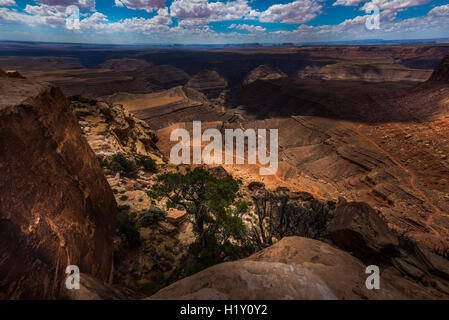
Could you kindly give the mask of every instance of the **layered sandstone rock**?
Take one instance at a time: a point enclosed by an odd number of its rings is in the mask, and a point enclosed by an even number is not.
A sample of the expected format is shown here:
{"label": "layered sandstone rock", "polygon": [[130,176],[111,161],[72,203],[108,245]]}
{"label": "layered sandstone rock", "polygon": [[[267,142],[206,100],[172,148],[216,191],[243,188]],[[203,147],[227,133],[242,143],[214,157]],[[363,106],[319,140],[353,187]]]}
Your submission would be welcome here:
{"label": "layered sandstone rock", "polygon": [[220,76],[217,71],[207,70],[203,70],[197,74],[192,77],[186,85],[186,87],[194,89],[203,93],[209,98],[217,98],[220,94],[227,86],[227,80]]}
{"label": "layered sandstone rock", "polygon": [[174,208],[170,208],[167,213],[166,220],[174,225],[178,226],[179,225],[185,221],[188,217],[187,211],[175,209]]}
{"label": "layered sandstone rock", "polygon": [[45,83],[38,83],[23,79],[0,77],[0,84],[0,248],[0,299],[51,299],[59,297],[66,278],[65,272],[67,265],[77,265],[82,272],[89,273],[104,281],[109,281],[112,271],[112,239],[117,212],[115,200],[96,157],[83,136],[75,117],[68,108],[69,103],[60,90]]}
{"label": "layered sandstone rock", "polygon": [[244,86],[254,82],[258,80],[266,80],[277,79],[285,77],[287,77],[288,76],[281,71],[273,68],[267,65],[260,65],[260,66],[250,72],[245,78],[243,82]]}

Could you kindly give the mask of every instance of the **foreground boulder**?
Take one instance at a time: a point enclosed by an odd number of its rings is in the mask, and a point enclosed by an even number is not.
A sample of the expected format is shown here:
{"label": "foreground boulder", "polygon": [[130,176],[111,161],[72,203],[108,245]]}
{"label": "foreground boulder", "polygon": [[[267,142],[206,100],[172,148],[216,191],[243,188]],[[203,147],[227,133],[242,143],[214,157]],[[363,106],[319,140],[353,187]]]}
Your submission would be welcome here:
{"label": "foreground boulder", "polygon": [[103,281],[109,281],[112,273],[112,239],[117,212],[115,200],[96,157],[83,136],[75,117],[68,108],[68,102],[59,89],[46,84],[18,78],[0,77],[0,275],[0,299],[52,299],[60,296],[66,277],[65,270],[68,265],[77,265],[82,272],[89,273]]}
{"label": "foreground boulder", "polygon": [[310,300],[335,300],[336,298],[327,285],[318,277],[306,268],[277,262],[264,262],[243,261],[224,263],[210,268],[192,277],[178,282],[158,292],[152,299],[169,299],[173,298],[185,300],[256,300],[289,300],[293,299]]}
{"label": "foreground boulder", "polygon": [[389,230],[386,224],[380,217],[376,211],[366,203],[356,202],[347,203],[344,201],[339,203],[335,211],[335,215],[329,224],[327,229],[332,239],[337,246],[347,251],[351,252],[356,256],[360,258],[367,258],[387,254],[394,254],[398,244],[398,240],[394,234]]}
{"label": "foreground boulder", "polygon": [[366,286],[366,265],[346,252],[320,241],[298,237],[286,237],[274,245],[243,260],[214,266],[194,275],[179,281],[157,292],[151,299],[291,299],[299,300],[306,299],[432,299],[436,298],[447,299],[449,296],[431,287],[427,287],[398,276],[397,272],[389,267],[381,267],[380,290],[368,290]]}

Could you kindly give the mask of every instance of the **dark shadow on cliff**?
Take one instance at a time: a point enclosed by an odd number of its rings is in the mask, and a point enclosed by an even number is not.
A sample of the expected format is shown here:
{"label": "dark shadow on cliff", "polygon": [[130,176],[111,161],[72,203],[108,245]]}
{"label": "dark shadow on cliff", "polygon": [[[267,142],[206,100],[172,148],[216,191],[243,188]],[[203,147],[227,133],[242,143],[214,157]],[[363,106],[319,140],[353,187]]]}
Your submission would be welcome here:
{"label": "dark shadow on cliff", "polygon": [[399,122],[417,122],[424,121],[432,115],[440,111],[440,106],[435,104],[431,108],[422,108],[423,106],[409,97],[415,95],[425,99],[426,96],[438,91],[442,88],[449,88],[449,84],[430,82],[419,83],[413,82],[381,82],[377,83],[357,81],[335,80],[323,80],[283,78],[273,80],[257,81],[248,85],[231,89],[226,98],[225,104],[229,108],[239,107],[244,110],[248,118],[260,120],[278,117],[284,118],[292,116],[311,116],[370,123]]}

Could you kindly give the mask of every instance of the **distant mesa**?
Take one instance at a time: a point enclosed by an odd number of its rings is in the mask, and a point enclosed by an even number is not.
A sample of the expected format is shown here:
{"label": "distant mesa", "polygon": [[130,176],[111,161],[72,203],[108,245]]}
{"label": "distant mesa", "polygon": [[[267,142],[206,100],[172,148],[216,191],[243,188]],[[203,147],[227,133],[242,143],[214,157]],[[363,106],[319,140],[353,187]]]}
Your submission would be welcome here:
{"label": "distant mesa", "polygon": [[445,82],[449,82],[449,55],[447,55],[440,63],[436,68],[431,76],[429,80],[432,81]]}
{"label": "distant mesa", "polygon": [[314,65],[310,65],[306,67],[298,72],[298,78],[303,79],[334,80],[347,80],[373,82],[396,81],[404,81],[423,82],[427,80],[432,70],[422,69],[411,69],[398,64],[390,64],[371,61],[365,62],[353,61],[346,61],[324,65],[326,66]]}
{"label": "distant mesa", "polygon": [[152,66],[152,64],[146,61],[141,59],[123,58],[124,59],[111,59],[104,62],[101,66],[105,68],[124,71],[135,70],[141,68],[148,67]]}
{"label": "distant mesa", "polygon": [[287,76],[286,74],[279,70],[267,65],[260,65],[260,66],[250,72],[245,78],[243,82],[243,85],[247,85],[252,83],[258,80],[269,80],[282,78]]}
{"label": "distant mesa", "polygon": [[209,98],[217,98],[220,94],[228,85],[227,80],[220,76],[218,72],[210,70],[203,70],[192,77],[188,82],[186,86],[187,88],[191,88],[201,92],[205,94]]}

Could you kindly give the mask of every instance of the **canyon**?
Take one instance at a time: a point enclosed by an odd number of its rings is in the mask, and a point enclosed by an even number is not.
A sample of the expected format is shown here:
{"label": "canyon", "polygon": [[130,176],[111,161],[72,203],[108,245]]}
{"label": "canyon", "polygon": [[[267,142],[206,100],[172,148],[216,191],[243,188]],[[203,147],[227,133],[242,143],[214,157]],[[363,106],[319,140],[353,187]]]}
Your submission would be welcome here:
{"label": "canyon", "polygon": [[[54,53],[48,48],[38,56],[33,52],[12,47],[1,54],[0,65],[9,72],[0,72],[0,136],[2,149],[0,153],[0,189],[2,244],[0,254],[0,298],[19,298],[126,299],[133,298],[172,299],[447,299],[449,295],[449,107],[448,46],[414,46],[274,47],[198,50],[161,49],[126,51],[114,50],[101,52],[86,50]],[[257,165],[227,163],[214,171],[241,180],[243,193],[248,199],[262,197],[267,191],[280,193],[310,215],[326,212],[324,227],[305,214],[290,222],[288,235],[271,246],[243,259],[213,266],[193,275],[182,273],[182,262],[193,236],[189,222],[176,218],[158,223],[156,228],[141,227],[138,231],[143,243],[139,249],[127,250],[116,236],[115,222],[118,211],[138,212],[138,216],[154,204],[146,191],[162,172],[175,172],[177,167],[169,163],[170,151],[176,142],[170,141],[170,133],[179,127],[193,133],[194,120],[201,120],[203,129],[216,129],[224,135],[225,129],[279,129],[279,169],[275,175],[261,176]],[[119,153],[134,159],[151,159],[158,167],[158,173],[138,169],[136,177],[118,174],[101,162]],[[69,262],[81,266],[82,293],[67,292],[62,286],[63,266]],[[375,262],[381,265],[383,282],[381,291],[365,289],[366,265]],[[120,253],[119,263],[113,263],[113,252]],[[235,288],[236,279],[249,290]],[[170,269],[160,262],[174,260]],[[154,281],[156,275],[163,276],[163,281]],[[264,290],[268,284],[276,289]]]}

